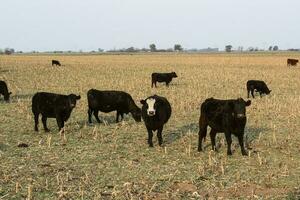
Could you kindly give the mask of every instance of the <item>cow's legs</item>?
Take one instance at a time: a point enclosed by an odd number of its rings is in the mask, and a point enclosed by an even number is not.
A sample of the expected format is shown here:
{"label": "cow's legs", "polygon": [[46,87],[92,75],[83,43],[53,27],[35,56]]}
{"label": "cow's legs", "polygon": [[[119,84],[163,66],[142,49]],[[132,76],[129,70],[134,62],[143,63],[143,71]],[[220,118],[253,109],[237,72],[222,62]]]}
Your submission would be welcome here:
{"label": "cow's legs", "polygon": [[116,118],[116,123],[120,122],[119,121],[119,116],[121,116],[121,120],[123,120],[123,113],[119,111],[117,111]]}
{"label": "cow's legs", "polygon": [[159,128],[157,132],[157,136],[159,144],[159,146],[161,146],[163,142],[162,135],[163,127]]}
{"label": "cow's legs", "polygon": [[93,113],[92,109],[89,108],[88,111],[88,122],[91,123],[92,123],[91,116],[92,118],[92,113]]}
{"label": "cow's legs", "polygon": [[154,82],[152,79],[151,88],[153,88]]}
{"label": "cow's legs", "polygon": [[59,128],[59,131],[61,131],[61,130],[64,126],[64,122],[61,116],[59,115],[57,115],[56,118],[57,124]]}
{"label": "cow's legs", "polygon": [[153,147],[153,143],[152,139],[153,137],[153,133],[151,129],[147,128],[148,134],[148,141],[149,147]]}
{"label": "cow's legs", "polygon": [[248,154],[245,149],[244,147],[243,134],[240,134],[238,137],[239,144],[241,148],[242,155],[246,155],[244,156],[248,155]]}
{"label": "cow's legs", "polygon": [[254,89],[251,89],[251,94],[253,98],[255,98],[254,95]]}
{"label": "cow's legs", "polygon": [[42,121],[44,128],[45,132],[49,132],[50,131],[47,127],[47,117],[43,116],[42,117]]}
{"label": "cow's legs", "polygon": [[212,146],[212,150],[214,151],[218,150],[216,148],[216,139],[215,141],[216,137],[216,133],[218,133],[213,129],[211,129],[210,134],[211,142]]}
{"label": "cow's legs", "polygon": [[247,98],[249,98],[250,91],[251,90],[247,89]]}
{"label": "cow's legs", "polygon": [[204,141],[207,133],[207,124],[204,118],[205,117],[200,116],[199,123],[198,141],[198,151],[202,151],[202,142],[204,138]]}
{"label": "cow's legs", "polygon": [[98,123],[102,123],[101,122],[98,116],[99,111],[98,110],[94,110],[94,112],[93,113]]}
{"label": "cow's legs", "polygon": [[225,134],[226,139],[227,143],[227,155],[232,155],[231,147],[232,141],[231,135],[229,131],[226,131]]}
{"label": "cow's legs", "polygon": [[35,127],[34,128],[35,131],[38,131],[39,115],[40,114],[34,114]]}

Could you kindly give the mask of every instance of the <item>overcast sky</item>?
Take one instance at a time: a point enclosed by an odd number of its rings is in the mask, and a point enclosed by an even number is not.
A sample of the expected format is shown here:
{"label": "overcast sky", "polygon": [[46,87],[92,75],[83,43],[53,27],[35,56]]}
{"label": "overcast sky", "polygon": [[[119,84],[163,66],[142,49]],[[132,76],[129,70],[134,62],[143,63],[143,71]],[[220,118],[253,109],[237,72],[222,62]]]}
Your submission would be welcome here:
{"label": "overcast sky", "polygon": [[223,50],[225,45],[230,44],[234,47],[241,46],[245,48],[251,46],[255,47],[266,48],[271,45],[278,45],[280,49],[293,48],[300,48],[300,0],[2,0],[0,6],[0,48],[11,47],[17,50],[29,51],[34,50],[42,51],[63,50],[96,50],[100,48],[106,49],[134,47],[142,48],[147,47],[152,43],[156,44],[157,48],[166,48],[173,47],[177,42],[185,48],[196,48],[217,47]]}

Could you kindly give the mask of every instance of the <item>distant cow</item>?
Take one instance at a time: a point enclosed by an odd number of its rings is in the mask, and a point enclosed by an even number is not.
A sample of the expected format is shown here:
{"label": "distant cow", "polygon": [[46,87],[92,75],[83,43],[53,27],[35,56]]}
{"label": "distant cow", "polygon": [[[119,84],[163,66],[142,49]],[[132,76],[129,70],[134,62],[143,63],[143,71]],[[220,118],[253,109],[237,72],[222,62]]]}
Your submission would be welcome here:
{"label": "distant cow", "polygon": [[148,132],[148,143],[150,147],[153,147],[152,136],[153,138],[153,132],[151,131],[155,131],[158,130],[157,133],[158,141],[160,146],[161,146],[163,142],[162,135],[163,127],[165,123],[167,123],[171,115],[171,106],[167,99],[163,97],[155,95],[151,96],[144,100],[140,101],[143,106],[142,107],[142,117]]}
{"label": "distant cow", "polygon": [[249,99],[246,103],[242,98],[227,100],[221,100],[210,98],[204,101],[201,106],[201,113],[199,121],[199,132],[198,151],[202,151],[202,140],[205,139],[207,132],[207,126],[211,126],[210,136],[213,150],[216,150],[216,146],[215,137],[218,132],[224,132],[226,137],[227,145],[227,154],[232,156],[231,145],[232,141],[231,134],[233,134],[238,138],[241,149],[242,155],[248,155],[244,147],[244,143],[243,138],[244,134],[244,130],[246,123],[246,106],[250,106],[251,102]]}
{"label": "distant cow", "polygon": [[167,87],[168,85],[169,87],[169,83],[173,80],[171,79],[178,77],[176,73],[174,72],[170,72],[172,73],[152,73],[151,78],[152,78],[152,82],[151,86],[152,88],[154,84],[156,88],[157,87],[156,83],[159,82],[165,82]]}
{"label": "distant cow", "polygon": [[57,60],[52,60],[52,67],[54,65],[58,66],[56,65],[61,66],[61,63]]}
{"label": "distant cow", "polygon": [[294,59],[287,59],[287,66],[296,66],[299,61],[300,60]]}
{"label": "distant cow", "polygon": [[271,94],[269,93],[273,90],[269,90],[269,89],[264,81],[258,80],[248,80],[246,84],[247,90],[247,96],[249,99],[249,93],[251,92],[252,97],[255,98],[254,95],[254,91],[259,92],[261,98],[262,96],[262,94],[267,94],[265,95]]}
{"label": "distant cow", "polygon": [[8,90],[6,82],[2,81],[0,81],[0,95],[3,95],[4,97],[4,99],[7,103],[9,100],[11,92],[8,92]]}
{"label": "distant cow", "polygon": [[47,122],[47,118],[56,118],[59,129],[60,131],[64,126],[64,122],[66,122],[70,116],[71,113],[73,109],[76,105],[76,101],[80,99],[80,95],[78,96],[74,94],[64,95],[42,92],[38,92],[33,96],[32,101],[32,111],[34,115],[35,126],[34,131],[38,131],[39,114],[43,115],[42,116],[42,121],[44,128],[46,132],[50,131],[47,127],[46,120]]}
{"label": "distant cow", "polygon": [[116,122],[119,122],[119,117],[120,115],[123,120],[123,114],[127,114],[130,112],[132,115],[135,121],[140,122],[141,120],[141,109],[137,106],[132,98],[128,93],[121,91],[100,91],[95,89],[91,89],[87,92],[88,106],[88,119],[89,123],[93,123],[92,122],[91,118],[93,113],[98,123],[100,123],[101,122],[98,116],[99,111],[103,112],[108,113],[108,112],[117,111],[116,116]]}

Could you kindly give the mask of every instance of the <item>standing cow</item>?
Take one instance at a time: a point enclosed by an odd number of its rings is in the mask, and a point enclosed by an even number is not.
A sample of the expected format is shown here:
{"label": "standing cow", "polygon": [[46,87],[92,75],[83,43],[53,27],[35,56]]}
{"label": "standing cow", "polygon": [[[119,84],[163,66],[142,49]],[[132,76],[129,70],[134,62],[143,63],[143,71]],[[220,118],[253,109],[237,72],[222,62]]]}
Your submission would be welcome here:
{"label": "standing cow", "polygon": [[95,89],[91,89],[87,92],[88,106],[88,119],[89,123],[93,123],[92,122],[91,118],[93,113],[98,123],[100,123],[101,122],[98,116],[99,111],[103,112],[108,113],[108,112],[117,111],[116,116],[116,121],[118,124],[120,115],[123,120],[123,115],[126,114],[131,113],[135,121],[140,122],[141,120],[141,109],[137,106],[132,98],[128,93],[121,91],[100,91]]}
{"label": "standing cow", "polygon": [[264,81],[258,80],[248,80],[246,84],[247,90],[247,96],[249,99],[249,93],[251,92],[252,97],[255,98],[254,95],[254,91],[259,92],[261,98],[262,96],[262,94],[267,94],[265,95],[271,94],[269,93],[273,90],[269,90],[269,89]]}
{"label": "standing cow", "polygon": [[246,123],[246,107],[251,104],[251,100],[245,101],[241,98],[228,100],[221,100],[210,98],[204,101],[201,106],[201,112],[199,122],[199,132],[198,151],[202,151],[202,140],[206,138],[207,132],[207,126],[211,126],[210,136],[213,150],[216,150],[216,146],[215,137],[218,132],[224,132],[226,137],[227,145],[227,154],[232,156],[231,146],[232,140],[231,136],[232,134],[238,137],[239,142],[241,149],[242,155],[248,155],[244,147],[244,139],[243,141],[244,134],[244,130]]}
{"label": "standing cow", "polygon": [[57,60],[52,60],[52,66],[56,65],[57,66],[61,66],[61,63]]}
{"label": "standing cow", "polygon": [[287,66],[296,66],[299,61],[298,59],[287,59]]}
{"label": "standing cow", "polygon": [[33,96],[32,101],[32,111],[34,115],[35,126],[33,130],[38,131],[38,127],[39,117],[40,113],[42,116],[42,121],[44,128],[45,131],[47,132],[51,131],[47,128],[47,118],[56,118],[59,129],[60,131],[64,126],[64,122],[66,122],[70,116],[71,113],[73,109],[76,105],[76,101],[80,99],[81,97],[74,94],[64,95],[52,93],[42,92],[38,92]]}
{"label": "standing cow", "polygon": [[8,88],[6,82],[2,81],[0,81],[0,95],[3,95],[4,96],[4,100],[7,102],[9,102],[9,100],[11,92],[8,92]]}
{"label": "standing cow", "polygon": [[172,73],[152,73],[151,77],[152,81],[151,88],[152,86],[152,89],[154,84],[156,88],[157,86],[157,82],[165,82],[167,87],[169,86],[169,84],[172,80],[174,78],[178,77],[176,73],[174,72],[170,72]]}
{"label": "standing cow", "polygon": [[148,132],[148,143],[150,147],[153,147],[153,143],[152,141],[153,135],[153,131],[157,130],[157,134],[159,145],[161,146],[163,142],[162,135],[163,127],[165,123],[167,123],[171,115],[171,106],[167,99],[163,97],[155,95],[140,101],[143,106],[142,107],[142,117]]}

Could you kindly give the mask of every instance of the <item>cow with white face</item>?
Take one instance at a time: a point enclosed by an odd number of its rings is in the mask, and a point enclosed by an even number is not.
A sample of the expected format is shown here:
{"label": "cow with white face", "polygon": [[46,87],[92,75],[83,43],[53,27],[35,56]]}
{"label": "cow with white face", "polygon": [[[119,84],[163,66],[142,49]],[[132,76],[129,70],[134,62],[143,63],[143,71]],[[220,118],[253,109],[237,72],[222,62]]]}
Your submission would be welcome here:
{"label": "cow with white face", "polygon": [[142,118],[144,122],[148,132],[148,143],[150,147],[153,147],[153,143],[152,141],[153,135],[153,131],[157,130],[157,134],[159,145],[161,146],[163,142],[162,137],[162,132],[164,124],[168,121],[171,115],[171,106],[167,99],[163,97],[155,95],[140,101],[143,106],[142,107]]}
{"label": "cow with white face", "polygon": [[150,116],[154,116],[155,114],[155,110],[156,112],[155,106],[154,108],[156,100],[154,98],[150,98],[146,100],[146,105],[147,103],[146,107],[147,105],[147,114]]}

